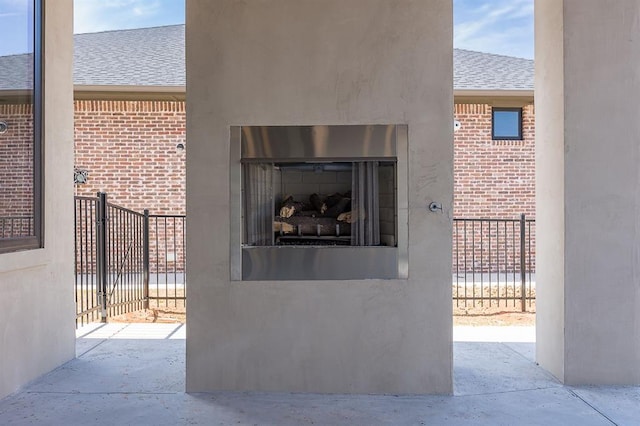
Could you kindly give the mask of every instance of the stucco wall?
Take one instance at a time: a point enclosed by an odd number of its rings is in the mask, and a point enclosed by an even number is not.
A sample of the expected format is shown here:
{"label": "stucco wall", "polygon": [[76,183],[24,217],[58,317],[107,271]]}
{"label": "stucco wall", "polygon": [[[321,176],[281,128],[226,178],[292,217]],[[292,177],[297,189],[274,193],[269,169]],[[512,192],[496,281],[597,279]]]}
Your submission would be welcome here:
{"label": "stucco wall", "polygon": [[[640,82],[637,65],[640,61],[640,4],[635,0],[606,1],[592,0],[565,0],[561,2],[538,1],[536,7],[541,6],[537,36],[537,53],[545,49],[555,53],[537,57],[536,98],[538,103],[539,165],[549,160],[549,167],[540,167],[538,207],[539,254],[549,251],[538,259],[539,311],[538,356],[540,363],[569,384],[640,384],[640,259],[638,255],[640,242],[640,107],[631,94],[640,92]],[[564,212],[564,218],[551,218],[553,212]]]}
{"label": "stucco wall", "polygon": [[[450,1],[374,0],[343,0],[217,1],[194,0],[187,3],[187,187],[189,296],[187,354],[187,390],[244,389],[329,392],[396,393],[448,393],[452,391],[451,232],[453,178],[452,91],[452,13]],[[409,225],[409,279],[382,281],[230,282],[230,221],[230,208],[229,125],[367,124],[404,123],[409,127],[408,212],[400,212]],[[426,207],[431,200],[443,202],[444,214],[430,213]]]}
{"label": "stucco wall", "polygon": [[5,254],[0,255],[0,398],[8,394],[73,357],[75,353],[73,275],[73,206],[69,201],[73,195],[73,189],[70,172],[73,168],[72,39],[72,0],[50,0],[45,2],[46,29],[45,72],[45,113],[44,136],[45,140],[44,233],[44,249]]}
{"label": "stucco wall", "polygon": [[565,377],[567,383],[640,384],[640,230],[640,104],[628,94],[640,92],[638,66],[640,59],[640,3],[636,0],[607,1],[589,0],[565,0],[564,40],[565,164],[565,354],[566,358]]}

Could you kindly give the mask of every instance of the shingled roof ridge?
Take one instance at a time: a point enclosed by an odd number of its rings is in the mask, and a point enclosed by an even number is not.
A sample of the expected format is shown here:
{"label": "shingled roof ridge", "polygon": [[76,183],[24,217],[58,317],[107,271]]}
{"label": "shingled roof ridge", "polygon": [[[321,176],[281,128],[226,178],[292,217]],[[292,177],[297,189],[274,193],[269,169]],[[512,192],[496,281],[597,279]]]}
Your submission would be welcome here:
{"label": "shingled roof ridge", "polygon": [[30,56],[34,54],[31,52],[27,52],[29,53],[17,53],[13,54],[5,55],[0,56],[2,58],[10,58],[17,57]]}
{"label": "shingled roof ridge", "polygon": [[130,28],[122,29],[105,30],[92,32],[74,33],[74,37],[79,36],[94,35],[98,34],[111,33],[120,33],[125,32],[146,30],[157,29],[169,28],[174,27],[185,27],[185,24],[170,24],[168,25],[158,25],[147,27]]}
{"label": "shingled roof ridge", "polygon": [[533,63],[534,61],[533,59],[525,58],[517,56],[514,56],[494,53],[475,50],[464,49],[460,48],[454,48],[454,51],[464,52],[467,53],[485,55],[494,57],[499,58],[510,59],[514,59],[531,62]]}

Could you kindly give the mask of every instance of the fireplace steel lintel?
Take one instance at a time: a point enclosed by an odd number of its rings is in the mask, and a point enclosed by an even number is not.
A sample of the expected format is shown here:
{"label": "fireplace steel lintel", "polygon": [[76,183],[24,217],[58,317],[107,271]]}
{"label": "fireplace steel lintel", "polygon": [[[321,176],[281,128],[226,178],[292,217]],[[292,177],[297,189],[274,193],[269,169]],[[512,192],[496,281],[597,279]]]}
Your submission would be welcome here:
{"label": "fireplace steel lintel", "polygon": [[266,161],[274,162],[325,161],[351,161],[357,159],[384,160],[395,159],[397,155],[396,140],[396,125],[319,125],[317,126],[242,126],[241,131],[241,158],[243,162]]}

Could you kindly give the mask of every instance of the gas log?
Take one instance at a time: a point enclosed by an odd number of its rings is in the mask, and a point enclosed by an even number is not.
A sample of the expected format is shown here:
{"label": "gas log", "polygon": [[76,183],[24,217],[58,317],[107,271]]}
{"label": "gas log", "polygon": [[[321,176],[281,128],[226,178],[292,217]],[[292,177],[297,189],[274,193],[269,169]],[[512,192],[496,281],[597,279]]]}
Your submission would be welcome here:
{"label": "gas log", "polygon": [[342,213],[349,211],[351,208],[351,192],[349,191],[344,194],[335,193],[326,197],[313,193],[310,197],[310,205],[321,215],[325,217],[337,218]]}
{"label": "gas log", "polygon": [[350,190],[344,194],[336,193],[326,197],[315,193],[310,195],[308,203],[297,201],[291,196],[286,197],[279,210],[279,216],[275,218],[273,225],[273,231],[281,236],[302,237],[348,237],[351,232],[351,225],[356,217],[350,214],[351,206]]}
{"label": "gas log", "polygon": [[327,208],[324,213],[324,216],[328,217],[337,218],[341,214],[350,210],[351,208],[351,199],[349,198],[343,197],[337,201],[333,206]]}
{"label": "gas log", "polygon": [[315,193],[314,193],[309,196],[310,203],[314,210],[321,214],[322,209],[324,200],[321,196]]}
{"label": "gas log", "polygon": [[310,209],[310,206],[302,202],[294,201],[292,196],[290,196],[285,199],[280,209],[279,216],[284,218],[288,218],[293,216],[303,211]]}
{"label": "gas log", "polygon": [[[357,220],[357,214],[351,214],[351,190],[343,194],[337,193],[327,196],[314,193],[310,195],[308,203],[294,200],[292,196],[288,196],[280,206],[279,215],[274,218],[273,227],[273,232],[281,237],[297,239],[322,239],[322,244],[332,244],[327,241],[342,241],[351,235],[351,224]],[[334,240],[330,237],[339,238]]]}
{"label": "gas log", "polygon": [[276,218],[274,222],[274,232],[284,235],[315,236],[349,236],[351,232],[351,225],[347,222],[340,222],[333,218],[323,217],[293,216],[289,218]]}

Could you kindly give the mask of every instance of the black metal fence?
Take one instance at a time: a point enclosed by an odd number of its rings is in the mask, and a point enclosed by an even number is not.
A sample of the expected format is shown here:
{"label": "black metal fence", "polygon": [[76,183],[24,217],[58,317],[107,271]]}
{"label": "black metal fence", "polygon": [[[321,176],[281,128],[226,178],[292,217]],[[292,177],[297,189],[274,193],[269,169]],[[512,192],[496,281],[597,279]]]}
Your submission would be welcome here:
{"label": "black metal fence", "polygon": [[535,296],[535,220],[527,219],[524,214],[518,219],[454,219],[453,228],[453,298],[457,307],[519,307],[523,311],[532,306]]}
{"label": "black metal fence", "polygon": [[[75,240],[77,325],[98,321],[106,321],[108,317],[147,308],[162,309],[186,309],[186,242],[185,237],[186,215],[150,215],[148,209],[141,213],[108,203],[106,194],[100,192],[97,197],[75,197]],[[453,299],[457,307],[518,307],[525,311],[535,300],[535,221],[521,215],[521,219],[454,219],[453,236]]]}
{"label": "black metal fence", "polygon": [[149,284],[149,298],[151,306],[160,309],[167,308],[184,309],[186,298],[186,258],[185,254],[186,240],[186,215],[149,215],[149,251],[150,255],[149,270],[150,279]]}
{"label": "black metal fence", "polygon": [[185,258],[184,254],[186,217],[182,215],[169,216],[159,215],[150,215],[148,209],[141,213],[108,203],[106,193],[98,193],[97,197],[75,197],[75,251],[76,277],[75,281],[77,325],[95,321],[106,322],[108,317],[154,307],[185,307],[186,290]]}
{"label": "black metal fence", "polygon": [[76,326],[102,319],[101,304],[98,299],[100,292],[98,288],[97,267],[97,238],[98,231],[97,226],[99,218],[98,208],[99,198],[83,197],[76,196],[74,213],[75,225],[75,270]]}

